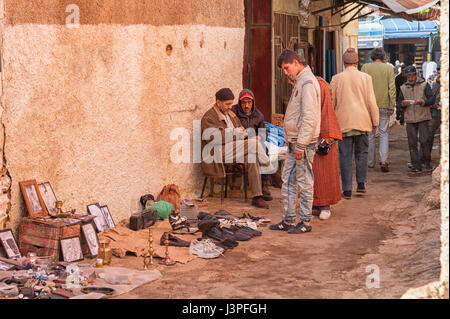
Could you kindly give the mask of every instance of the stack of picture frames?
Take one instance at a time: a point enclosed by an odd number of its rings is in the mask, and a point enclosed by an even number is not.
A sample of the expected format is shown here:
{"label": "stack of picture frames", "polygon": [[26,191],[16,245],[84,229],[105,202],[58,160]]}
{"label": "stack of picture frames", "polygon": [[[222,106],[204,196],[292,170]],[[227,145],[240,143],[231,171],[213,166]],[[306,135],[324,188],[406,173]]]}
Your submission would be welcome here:
{"label": "stack of picture frames", "polygon": [[[50,182],[46,182],[37,184],[36,180],[27,180],[19,183],[20,188],[30,217],[43,218],[49,222],[54,221],[69,226],[80,223],[81,233],[77,236],[60,239],[60,244],[62,260],[66,262],[74,262],[82,260],[84,255],[93,258],[98,255],[99,243],[97,232],[105,231],[106,229],[115,227],[115,224],[107,206],[101,206],[97,204],[88,205],[87,208],[89,215],[80,215],[75,218],[58,218],[58,210],[56,206],[57,198]],[[14,238],[10,229],[9,232],[3,231],[0,235],[5,233],[4,237],[12,238],[13,242],[7,241],[12,244],[4,247],[13,247],[5,249],[9,258],[20,257],[20,252],[15,244]],[[10,266],[5,263],[0,263],[0,270]]]}
{"label": "stack of picture frames", "polygon": [[7,259],[1,258],[0,261],[0,271],[10,270],[16,266],[14,262],[8,260],[16,260],[22,257],[15,239],[11,229],[6,229],[4,230],[0,230],[0,256],[2,258],[4,254]]}
{"label": "stack of picture frames", "polygon": [[98,232],[103,232],[110,228],[114,228],[115,224],[107,205],[101,206],[97,203],[87,205],[87,209],[88,213],[94,216],[95,216],[94,221],[97,231]]}

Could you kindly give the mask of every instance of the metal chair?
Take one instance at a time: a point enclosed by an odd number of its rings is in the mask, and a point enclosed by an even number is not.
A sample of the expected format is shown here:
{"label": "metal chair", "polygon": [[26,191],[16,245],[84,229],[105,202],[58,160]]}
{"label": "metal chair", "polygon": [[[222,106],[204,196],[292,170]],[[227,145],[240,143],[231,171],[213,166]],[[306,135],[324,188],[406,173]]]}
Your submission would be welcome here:
{"label": "metal chair", "polygon": [[[221,205],[223,202],[224,198],[226,198],[228,193],[228,180],[230,176],[243,176],[243,185],[244,191],[245,201],[247,201],[247,187],[248,175],[244,164],[236,164],[224,164],[225,168],[225,177],[221,181]],[[200,198],[204,199],[203,197],[207,182],[209,176],[205,176],[205,177]]]}

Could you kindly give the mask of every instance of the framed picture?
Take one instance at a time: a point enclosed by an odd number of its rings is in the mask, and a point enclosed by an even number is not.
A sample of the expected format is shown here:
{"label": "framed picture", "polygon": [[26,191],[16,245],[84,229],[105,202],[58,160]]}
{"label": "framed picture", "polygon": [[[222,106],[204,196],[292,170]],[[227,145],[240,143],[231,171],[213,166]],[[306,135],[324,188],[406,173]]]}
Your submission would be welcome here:
{"label": "framed picture", "polygon": [[103,205],[105,206],[101,206],[101,209],[103,213],[105,219],[107,223],[109,228],[114,228],[115,226],[114,220],[113,219],[111,215],[107,205]]}
{"label": "framed picture", "polygon": [[82,231],[85,241],[86,242],[89,249],[90,257],[94,257],[98,255],[98,248],[100,247],[98,237],[93,224],[92,223],[88,223],[81,226]]}
{"label": "framed picture", "polygon": [[27,181],[19,182],[20,188],[26,204],[28,212],[31,217],[42,217],[48,215],[47,210],[44,203],[39,190],[36,180],[29,180]]}
{"label": "framed picture", "polygon": [[83,260],[83,256],[81,246],[80,239],[77,235],[76,237],[67,238],[63,239],[60,240],[61,248],[63,259],[66,262],[73,262]]}
{"label": "framed picture", "polygon": [[11,229],[7,229],[5,230],[1,230],[0,233],[0,242],[4,249],[8,258],[13,259],[17,259],[22,257],[17,244],[14,237]]}
{"label": "framed picture", "polygon": [[7,271],[13,268],[14,266],[15,268],[15,265],[2,261],[0,261],[0,271]]}
{"label": "framed picture", "polygon": [[94,221],[95,227],[96,225],[97,232],[102,232],[108,229],[108,224],[105,218],[101,208],[98,203],[94,203],[87,206],[87,210],[89,214],[95,216]]}
{"label": "framed picture", "polygon": [[55,215],[57,212],[56,203],[57,199],[54,192],[50,182],[43,182],[45,183],[38,184],[39,190],[42,197],[48,213],[51,215]]}

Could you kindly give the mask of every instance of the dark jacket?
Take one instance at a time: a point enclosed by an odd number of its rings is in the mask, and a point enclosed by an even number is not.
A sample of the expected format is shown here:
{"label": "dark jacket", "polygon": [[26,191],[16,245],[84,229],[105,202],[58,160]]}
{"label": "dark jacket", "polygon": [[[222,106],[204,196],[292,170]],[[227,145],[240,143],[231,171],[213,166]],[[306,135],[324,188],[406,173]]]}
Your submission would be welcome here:
{"label": "dark jacket", "polygon": [[[242,125],[247,131],[249,136],[250,137],[258,135],[258,128],[265,129],[266,127],[264,123],[264,115],[256,108],[255,103],[255,99],[254,95],[252,91],[248,89],[243,89],[239,95],[238,104],[235,104],[232,108],[232,110],[236,115],[239,119]],[[249,93],[253,98],[252,112],[248,115],[246,115],[241,106],[241,102],[240,100],[241,96],[246,93]],[[254,130],[247,130],[251,127]]]}
{"label": "dark jacket", "polygon": [[[431,119],[430,106],[434,105],[435,97],[430,86],[423,78],[418,77],[414,85],[413,85],[408,82],[402,85],[400,91],[399,95],[397,99],[397,107],[404,109],[404,118],[406,123],[416,123]],[[422,104],[418,105],[415,104],[404,107],[401,103],[405,100],[422,100]]]}
{"label": "dark jacket", "polygon": [[[398,97],[400,93],[400,88],[407,80],[406,76],[404,76],[400,73],[395,77],[396,95],[398,99]],[[399,124],[404,125],[404,111],[402,107],[398,107],[397,105],[396,110],[396,119],[401,123]]]}
{"label": "dark jacket", "polygon": [[[203,150],[206,145],[212,143],[216,143],[211,145],[225,145],[225,130],[227,127],[225,117],[216,104],[205,113],[201,120],[201,124],[202,136],[203,136],[205,130],[210,129],[218,129],[220,133],[217,140],[212,136],[205,140],[202,138],[201,144],[202,152],[202,161],[201,165],[202,171],[206,176],[219,177],[225,177],[225,168],[223,162],[223,158],[220,162],[212,161],[207,163],[203,154]],[[239,127],[242,126],[239,120],[233,112],[229,112],[230,119],[235,127]],[[233,141],[237,140],[233,136]]]}

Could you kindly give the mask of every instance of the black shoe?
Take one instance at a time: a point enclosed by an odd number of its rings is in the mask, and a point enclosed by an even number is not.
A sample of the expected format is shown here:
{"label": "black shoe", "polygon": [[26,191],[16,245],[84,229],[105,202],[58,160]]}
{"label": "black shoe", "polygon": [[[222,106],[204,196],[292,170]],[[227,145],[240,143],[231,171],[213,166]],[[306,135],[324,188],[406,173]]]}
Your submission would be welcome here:
{"label": "black shoe", "polygon": [[425,171],[429,172],[432,171],[433,171],[433,167],[429,164],[425,164]]}
{"label": "black shoe", "polygon": [[215,241],[216,245],[225,249],[225,250],[232,249],[238,246],[238,242],[230,239],[224,239],[226,240],[219,241]]}
{"label": "black shoe", "polygon": [[213,219],[203,219],[199,221],[198,226],[198,227],[201,232],[204,237],[211,228],[219,225],[219,221],[215,218],[211,218]]}
{"label": "black shoe", "polygon": [[309,232],[313,229],[312,228],[310,225],[307,225],[302,222],[301,222],[296,225],[296,226],[289,229],[288,233],[291,234],[299,234]]}
{"label": "black shoe", "polygon": [[247,226],[243,226],[242,229],[247,231],[251,233],[254,236],[260,236],[262,235],[261,231],[259,231]]}
{"label": "black shoe", "polygon": [[413,167],[408,170],[408,171],[412,173],[420,173],[423,171],[420,169],[418,169],[414,167]]}
{"label": "black shoe", "polygon": [[208,213],[202,211],[198,213],[197,217],[199,220],[208,219],[216,218],[216,217]]}
{"label": "black shoe", "polygon": [[292,227],[293,229],[294,225],[288,224],[284,222],[284,220],[281,221],[281,222],[277,224],[273,224],[269,226],[269,229],[274,230],[285,231],[289,231]]}
{"label": "black shoe", "polygon": [[236,238],[231,234],[223,232],[219,227],[215,226],[213,227],[211,227],[206,234],[206,237],[220,241],[227,239],[236,240]]}
{"label": "black shoe", "polygon": [[242,229],[238,229],[235,231],[230,230],[226,229],[222,229],[222,231],[226,234],[230,236],[233,236],[234,239],[238,241],[246,241],[252,238],[253,236],[253,235],[246,231]]}
{"label": "black shoe", "polygon": [[168,244],[169,246],[184,247],[189,247],[191,242],[183,240],[167,232],[164,232],[160,240],[160,245],[165,246],[166,234],[168,234]]}

